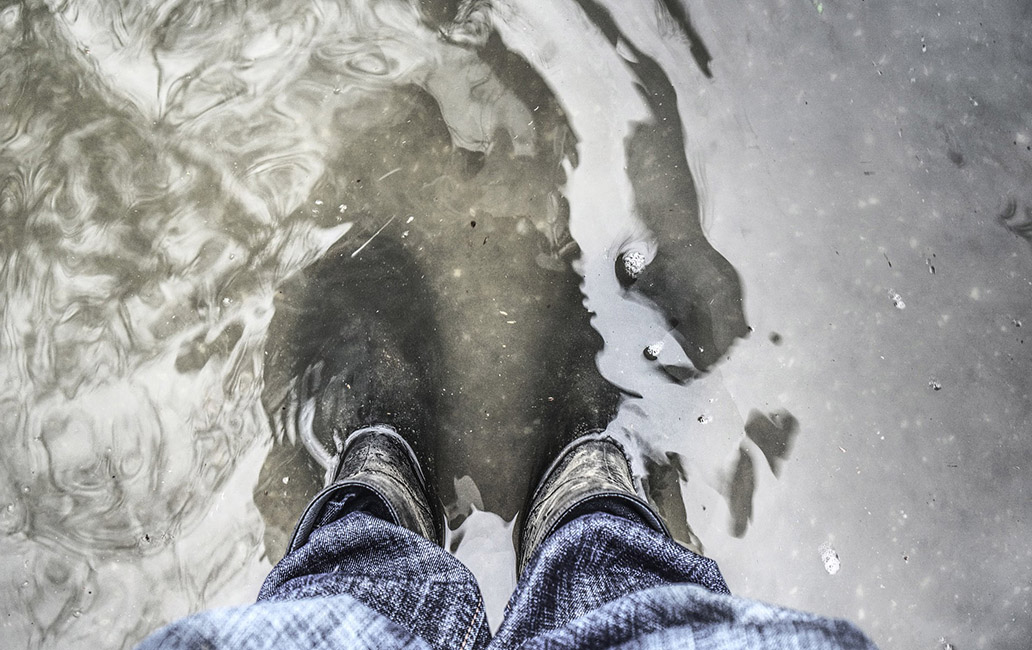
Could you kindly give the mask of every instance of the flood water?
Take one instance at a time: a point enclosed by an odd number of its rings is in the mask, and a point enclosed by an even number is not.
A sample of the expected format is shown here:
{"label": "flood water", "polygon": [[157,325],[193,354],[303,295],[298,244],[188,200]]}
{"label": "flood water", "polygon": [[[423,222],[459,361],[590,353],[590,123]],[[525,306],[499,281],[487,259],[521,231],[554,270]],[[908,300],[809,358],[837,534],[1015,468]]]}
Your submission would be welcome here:
{"label": "flood water", "polygon": [[1032,633],[1032,399],[1032,60],[1032,7],[1021,0],[888,6],[873,3],[566,0],[558,2],[159,0],[102,3],[0,0],[0,624],[5,647],[126,647],[169,620],[206,608],[251,601],[348,431],[367,419],[389,420],[407,432],[434,473],[450,521],[449,548],[477,573],[495,626],[513,583],[512,523],[550,456],[578,433],[602,427],[626,443],[647,493],[681,542],[716,558],[735,593],[855,621],[883,648],[1025,648]]}

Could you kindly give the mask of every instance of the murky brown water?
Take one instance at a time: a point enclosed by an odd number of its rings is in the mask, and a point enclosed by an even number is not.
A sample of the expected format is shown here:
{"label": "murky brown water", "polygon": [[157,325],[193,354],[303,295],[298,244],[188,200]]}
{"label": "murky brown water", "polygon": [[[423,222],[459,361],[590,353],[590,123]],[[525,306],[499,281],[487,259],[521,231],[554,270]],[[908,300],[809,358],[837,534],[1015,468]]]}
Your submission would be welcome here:
{"label": "murky brown water", "polygon": [[[448,2],[0,2],[0,431],[6,451],[0,459],[0,624],[11,647],[128,646],[162,623],[197,609],[250,600],[349,428],[361,420],[388,419],[411,432],[434,470],[454,529],[449,546],[481,576],[494,621],[512,583],[510,522],[549,456],[580,431],[603,426],[629,443],[646,489],[680,539],[716,557],[738,593],[856,620],[883,647],[1019,648],[1028,639],[1032,582],[1027,471],[1032,405],[1024,330],[1031,322],[1030,182],[1032,178],[1032,15],[1018,2],[987,8],[848,8],[809,2],[715,6],[673,2],[452,3]],[[647,263],[635,279],[623,273],[637,259]]]}

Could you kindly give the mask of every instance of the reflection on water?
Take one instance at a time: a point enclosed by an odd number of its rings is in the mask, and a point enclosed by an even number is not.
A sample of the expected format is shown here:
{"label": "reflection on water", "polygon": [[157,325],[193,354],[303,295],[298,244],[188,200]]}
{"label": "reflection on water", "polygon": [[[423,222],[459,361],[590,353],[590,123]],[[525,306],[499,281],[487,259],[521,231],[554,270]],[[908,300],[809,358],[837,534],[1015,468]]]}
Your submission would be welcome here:
{"label": "reflection on water", "polygon": [[[35,645],[132,642],[163,621],[211,603],[218,591],[282,553],[283,537],[349,428],[362,420],[388,418],[420,436],[421,452],[435,459],[441,490],[456,525],[475,506],[511,519],[549,456],[580,431],[604,427],[638,396],[632,378],[598,370],[597,354],[623,342],[605,339],[591,317],[634,301],[663,322],[683,354],[666,351],[650,369],[681,385],[718,364],[737,338],[747,335],[738,274],[704,237],[673,86],[661,67],[630,40],[602,4],[578,3],[600,46],[622,56],[612,118],[627,140],[585,139],[563,96],[549,75],[579,65],[517,55],[493,29],[488,4],[391,2],[226,2],[0,2],[0,277],[4,299],[0,320],[0,350],[2,597],[10,609],[5,636]],[[641,452],[649,494],[685,543],[697,544],[680,496],[687,465],[648,434],[620,430]],[[753,461],[732,439],[722,453],[736,454],[725,491],[738,535],[751,515]],[[775,469],[795,431],[795,423],[756,415],[746,430]],[[709,75],[709,54],[679,4],[666,3],[702,73]],[[650,263],[625,289],[616,282],[615,259],[634,251]],[[573,170],[598,196],[571,205]],[[496,14],[520,24],[502,4]]]}

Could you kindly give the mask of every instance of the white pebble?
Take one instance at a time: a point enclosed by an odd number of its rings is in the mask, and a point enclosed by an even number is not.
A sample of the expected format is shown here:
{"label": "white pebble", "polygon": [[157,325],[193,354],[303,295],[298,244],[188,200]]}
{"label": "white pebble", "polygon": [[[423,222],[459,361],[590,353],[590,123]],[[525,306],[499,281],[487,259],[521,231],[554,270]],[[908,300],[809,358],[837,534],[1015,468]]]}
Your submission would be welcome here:
{"label": "white pebble", "polygon": [[648,346],[644,349],[643,353],[646,358],[650,360],[656,360],[659,356],[662,351],[663,347],[663,342],[658,342],[652,344]]}
{"label": "white pebble", "polygon": [[623,255],[623,264],[625,272],[630,278],[635,279],[646,269],[646,259],[644,255],[637,251],[629,251]]}
{"label": "white pebble", "polygon": [[832,575],[836,574],[841,569],[841,564],[839,556],[830,543],[825,542],[818,548],[821,559],[827,572]]}

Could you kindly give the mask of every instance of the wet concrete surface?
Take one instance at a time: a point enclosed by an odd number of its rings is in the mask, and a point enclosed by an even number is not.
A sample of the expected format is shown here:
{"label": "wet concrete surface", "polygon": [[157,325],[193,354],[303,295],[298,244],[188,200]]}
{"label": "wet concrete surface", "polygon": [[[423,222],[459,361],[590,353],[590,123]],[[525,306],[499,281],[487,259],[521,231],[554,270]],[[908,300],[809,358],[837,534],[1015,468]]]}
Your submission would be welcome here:
{"label": "wet concrete surface", "polygon": [[144,3],[132,8],[0,1],[0,216],[3,438],[0,588],[6,637],[31,647],[131,644],[163,622],[205,607],[248,601],[283,548],[297,513],[320,486],[341,437],[359,423],[390,419],[410,437],[433,471],[453,529],[447,545],[479,575],[494,624],[512,584],[511,523],[543,465],[572,435],[602,426],[627,444],[646,492],[681,541],[717,559],[735,593],[856,621],[883,648],[1024,648],[1032,628],[1028,479],[1032,406],[1024,331],[1032,322],[1030,12],[1023,4],[893,7],[792,4],[619,3],[585,1],[547,4],[339,3]]}

